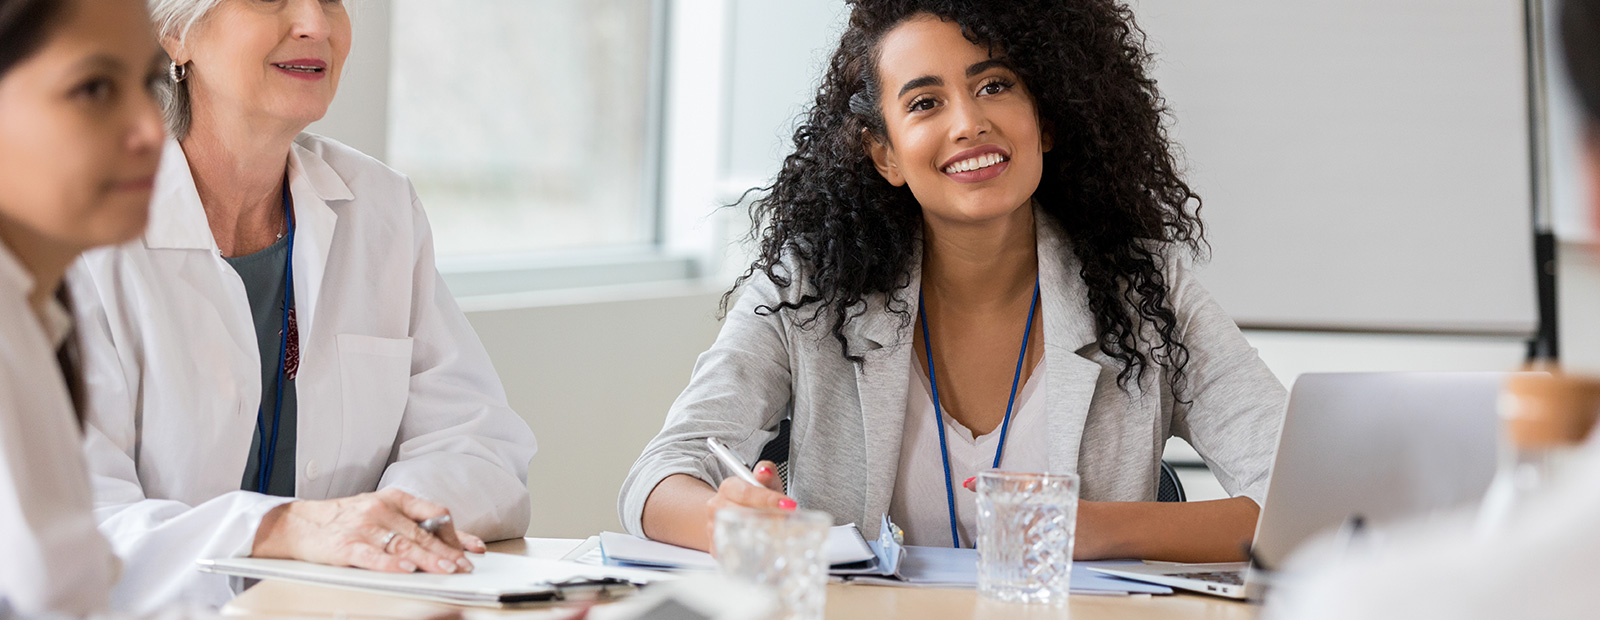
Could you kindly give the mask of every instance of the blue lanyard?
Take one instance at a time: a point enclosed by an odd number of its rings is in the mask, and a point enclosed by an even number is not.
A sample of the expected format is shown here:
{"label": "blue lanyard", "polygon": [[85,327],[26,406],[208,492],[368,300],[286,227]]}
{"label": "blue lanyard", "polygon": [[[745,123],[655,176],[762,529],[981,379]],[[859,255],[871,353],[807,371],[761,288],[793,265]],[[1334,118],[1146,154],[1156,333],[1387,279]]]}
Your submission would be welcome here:
{"label": "blue lanyard", "polygon": [[[950,462],[932,353],[932,347],[925,307],[925,299],[919,290],[919,316],[921,320],[930,386],[934,408],[935,423],[938,430],[947,494],[949,517],[953,546],[957,548],[961,547],[958,528]],[[1020,377],[1024,364],[1033,321],[1040,295],[1039,282],[1037,278],[1024,333],[1024,340],[1017,363],[1010,394],[992,467],[998,468],[1001,461]]]}
{"label": "blue lanyard", "polygon": [[293,306],[293,281],[292,268],[295,228],[289,184],[286,174],[282,188],[282,206],[286,220],[288,240],[284,281],[285,293],[282,314],[282,324],[273,417],[269,442],[263,403],[258,409],[258,420],[257,429],[262,439],[258,451],[258,470],[257,493],[268,493],[277,445],[285,379],[288,344],[290,311]]}

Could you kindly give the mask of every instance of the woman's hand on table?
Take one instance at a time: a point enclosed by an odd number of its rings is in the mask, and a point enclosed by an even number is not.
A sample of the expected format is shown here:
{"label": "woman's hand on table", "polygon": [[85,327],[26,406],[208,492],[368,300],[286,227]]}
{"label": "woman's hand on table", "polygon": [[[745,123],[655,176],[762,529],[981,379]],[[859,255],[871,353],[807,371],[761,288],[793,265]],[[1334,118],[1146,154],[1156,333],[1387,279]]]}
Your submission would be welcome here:
{"label": "woman's hand on table", "polygon": [[418,525],[421,521],[450,514],[444,507],[393,489],[330,500],[302,500],[279,505],[263,517],[256,534],[251,557],[293,559],[338,566],[350,566],[386,572],[425,572],[443,574],[469,572],[474,568],[463,551],[483,553],[486,549],[482,539],[456,530],[448,521],[432,534]]}

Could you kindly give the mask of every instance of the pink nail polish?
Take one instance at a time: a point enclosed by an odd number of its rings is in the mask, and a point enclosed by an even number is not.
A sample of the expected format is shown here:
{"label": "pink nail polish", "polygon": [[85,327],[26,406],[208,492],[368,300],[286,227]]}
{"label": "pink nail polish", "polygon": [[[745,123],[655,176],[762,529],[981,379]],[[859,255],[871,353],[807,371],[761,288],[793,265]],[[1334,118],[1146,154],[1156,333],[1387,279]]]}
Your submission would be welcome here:
{"label": "pink nail polish", "polygon": [[779,501],[779,507],[785,510],[794,510],[797,508],[797,504],[793,499],[785,498]]}
{"label": "pink nail polish", "polygon": [[770,467],[763,465],[756,469],[755,473],[762,474],[771,475],[772,471]]}

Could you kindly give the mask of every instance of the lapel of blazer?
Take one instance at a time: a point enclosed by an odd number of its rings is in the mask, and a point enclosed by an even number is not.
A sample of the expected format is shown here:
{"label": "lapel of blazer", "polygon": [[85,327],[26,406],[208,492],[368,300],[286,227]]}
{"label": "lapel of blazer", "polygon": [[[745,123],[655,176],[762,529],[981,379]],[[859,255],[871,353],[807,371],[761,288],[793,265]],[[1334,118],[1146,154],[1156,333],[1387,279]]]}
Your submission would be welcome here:
{"label": "lapel of blazer", "polygon": [[[889,312],[889,295],[879,295],[872,298],[867,312],[856,319],[850,340],[853,353],[863,356],[863,363],[854,365],[862,413],[867,471],[863,481],[865,506],[862,523],[876,523],[880,516],[888,512],[895,482],[903,434],[911,359],[913,322],[903,321],[901,315]],[[920,248],[912,257],[909,286],[897,292],[898,298],[908,304],[907,311],[914,313],[920,285]]]}
{"label": "lapel of blazer", "polygon": [[1078,353],[1097,342],[1095,320],[1087,305],[1087,288],[1081,276],[1081,264],[1072,250],[1070,241],[1053,218],[1036,207],[1035,216],[1040,279],[1047,375],[1046,410],[1049,414],[1048,430],[1050,441],[1049,467],[1052,472],[1076,472],[1084,428],[1102,369],[1099,364]]}

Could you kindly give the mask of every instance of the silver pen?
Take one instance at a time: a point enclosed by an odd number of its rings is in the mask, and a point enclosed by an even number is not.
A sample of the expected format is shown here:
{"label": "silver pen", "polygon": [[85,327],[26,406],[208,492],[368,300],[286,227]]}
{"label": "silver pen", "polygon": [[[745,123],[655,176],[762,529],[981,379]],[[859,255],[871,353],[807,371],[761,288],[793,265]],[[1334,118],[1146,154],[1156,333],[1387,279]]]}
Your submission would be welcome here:
{"label": "silver pen", "polygon": [[766,487],[755,476],[753,472],[735,456],[733,452],[715,438],[709,436],[706,441],[712,452],[722,461],[724,465],[731,469],[737,477],[752,485],[759,487]]}
{"label": "silver pen", "polygon": [[442,515],[435,517],[429,518],[419,523],[419,527],[431,535],[437,535],[438,531],[444,526],[451,523],[452,519],[450,515]]}

